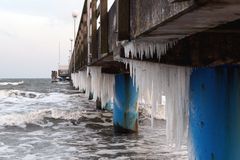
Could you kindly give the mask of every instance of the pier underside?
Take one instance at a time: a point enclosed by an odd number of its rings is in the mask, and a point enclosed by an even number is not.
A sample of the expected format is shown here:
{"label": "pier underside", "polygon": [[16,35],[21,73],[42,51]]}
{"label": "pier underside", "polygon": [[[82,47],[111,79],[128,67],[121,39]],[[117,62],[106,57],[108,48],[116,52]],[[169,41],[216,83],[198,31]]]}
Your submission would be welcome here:
{"label": "pier underside", "polygon": [[[147,106],[152,119],[158,116],[158,110],[162,103],[162,97],[167,97],[164,110],[166,115],[168,141],[176,147],[181,147],[182,139],[189,133],[192,154],[190,158],[198,160],[211,160],[215,159],[230,160],[238,160],[240,151],[239,132],[239,101],[240,86],[239,80],[240,66],[240,2],[232,0],[228,1],[185,1],[151,0],[147,1],[133,0],[119,0],[114,3],[107,16],[108,20],[108,26],[103,22],[98,30],[93,30],[93,35],[89,35],[92,41],[88,42],[88,56],[91,57],[86,65],[79,64],[79,72],[74,74],[90,77],[91,83],[87,84],[87,78],[78,84],[91,89],[94,96],[103,100],[102,107],[113,98],[114,123],[115,131],[120,132],[138,132],[138,109],[137,104],[143,103]],[[80,61],[87,62],[86,57]],[[95,54],[94,49],[98,50]]]}

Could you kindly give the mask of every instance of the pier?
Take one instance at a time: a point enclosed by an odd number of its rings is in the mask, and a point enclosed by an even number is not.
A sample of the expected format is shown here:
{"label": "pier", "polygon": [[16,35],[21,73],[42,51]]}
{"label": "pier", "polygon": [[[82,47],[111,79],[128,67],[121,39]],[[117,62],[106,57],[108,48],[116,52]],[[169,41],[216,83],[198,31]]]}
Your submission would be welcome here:
{"label": "pier", "polygon": [[108,11],[108,0],[85,0],[80,22],[74,45],[74,53],[71,58],[69,68],[74,88],[84,91],[87,96],[91,95],[98,103],[99,108],[113,110],[113,120],[115,132],[138,132],[138,113],[139,105],[149,107],[153,124],[155,118],[159,116],[163,106],[167,125],[167,134],[169,143],[180,148],[184,136],[188,135],[189,147],[189,158],[196,160],[237,160],[240,155],[240,127],[239,123],[240,109],[240,65],[240,0],[218,0],[214,1],[206,0],[116,0]]}

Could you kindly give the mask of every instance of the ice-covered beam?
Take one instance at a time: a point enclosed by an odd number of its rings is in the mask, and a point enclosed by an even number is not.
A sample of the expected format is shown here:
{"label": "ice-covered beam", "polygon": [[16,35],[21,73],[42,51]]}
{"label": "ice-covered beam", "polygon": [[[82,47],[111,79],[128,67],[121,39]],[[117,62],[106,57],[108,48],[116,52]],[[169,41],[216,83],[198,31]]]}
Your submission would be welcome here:
{"label": "ice-covered beam", "polygon": [[240,61],[240,47],[239,43],[240,35],[240,19],[232,22],[207,30],[203,32],[199,33],[180,39],[174,39],[170,41],[162,41],[155,38],[142,38],[128,42],[122,43],[125,51],[122,57],[139,60],[158,62],[166,64],[176,65],[183,66],[200,67],[205,66],[215,66],[223,64],[238,64]]}
{"label": "ice-covered beam", "polygon": [[160,62],[161,58],[162,55],[166,54],[169,49],[173,47],[177,42],[177,40],[173,40],[168,42],[164,42],[151,40],[152,41],[146,40],[136,40],[129,42],[128,42],[125,44],[123,44],[124,50],[124,54],[125,52],[124,58],[138,59],[143,60],[143,59],[147,60],[151,60],[158,61]]}
{"label": "ice-covered beam", "polygon": [[180,65],[189,66],[199,67],[204,66],[215,66],[223,64],[236,64],[240,62],[240,47],[239,43],[240,35],[240,20],[225,24],[215,28],[207,30],[203,32],[190,36],[184,38],[180,40],[176,43],[174,47],[168,49],[167,53],[161,57],[161,62],[164,63]]}

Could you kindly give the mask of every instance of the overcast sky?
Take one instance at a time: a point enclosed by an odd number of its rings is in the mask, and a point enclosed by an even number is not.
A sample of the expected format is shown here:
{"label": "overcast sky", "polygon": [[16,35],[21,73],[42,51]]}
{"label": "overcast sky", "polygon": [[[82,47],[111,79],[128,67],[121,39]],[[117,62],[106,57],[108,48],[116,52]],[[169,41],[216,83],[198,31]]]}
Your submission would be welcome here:
{"label": "overcast sky", "polygon": [[69,55],[70,45],[70,40],[73,36],[73,20],[71,15],[73,10],[78,10],[81,14],[84,0],[0,0],[0,78],[50,78],[51,70],[56,70],[58,65],[58,52],[59,40],[61,45],[61,64],[67,64]]}
{"label": "overcast sky", "polygon": [[[61,47],[60,51],[61,55],[61,64],[67,64],[68,62],[70,46],[70,38],[73,38],[73,27],[72,10],[78,10],[81,14],[84,0],[0,0],[0,78],[45,78],[50,77],[51,71],[57,69],[58,65],[59,41]],[[114,0],[109,0],[109,9],[113,1]],[[77,23],[79,24],[80,14]]]}
{"label": "overcast sky", "polygon": [[27,78],[34,77],[50,77],[50,73],[52,69],[56,69],[58,64],[58,52],[59,40],[61,44],[61,64],[67,63],[70,46],[70,39],[73,35],[73,22],[71,14],[74,9],[77,9],[81,12],[83,0],[0,0],[0,77],[5,78],[14,78],[23,77]]}

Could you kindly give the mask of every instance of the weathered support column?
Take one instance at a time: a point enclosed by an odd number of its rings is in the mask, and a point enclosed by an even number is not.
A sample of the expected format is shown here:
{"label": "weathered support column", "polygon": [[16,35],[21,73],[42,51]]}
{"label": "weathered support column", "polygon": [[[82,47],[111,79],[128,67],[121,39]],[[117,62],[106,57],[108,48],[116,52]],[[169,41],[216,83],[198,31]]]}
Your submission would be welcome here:
{"label": "weathered support column", "polygon": [[114,128],[115,132],[122,133],[126,133],[137,132],[138,130],[138,109],[137,104],[138,96],[138,92],[136,88],[133,84],[133,81],[129,74],[119,74],[115,76],[115,90],[114,107],[113,116]]}
{"label": "weathered support column", "polygon": [[190,124],[189,128],[190,134],[190,147],[192,153],[190,159],[199,160],[238,160],[240,156],[240,66],[221,66],[219,67],[194,69],[191,76],[190,91]]}

